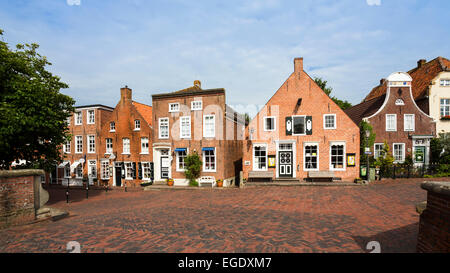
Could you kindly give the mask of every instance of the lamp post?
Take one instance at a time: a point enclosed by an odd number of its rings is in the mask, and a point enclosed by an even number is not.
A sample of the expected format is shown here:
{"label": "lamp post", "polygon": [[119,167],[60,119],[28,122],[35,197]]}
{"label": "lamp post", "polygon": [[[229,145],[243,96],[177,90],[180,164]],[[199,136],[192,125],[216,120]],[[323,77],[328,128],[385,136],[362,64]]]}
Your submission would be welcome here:
{"label": "lamp post", "polygon": [[[366,168],[367,182],[371,181],[370,180],[370,176],[369,171],[370,173],[369,160],[369,155],[370,154],[366,153],[366,159],[367,157],[366,165],[367,163]],[[366,129],[365,131],[366,139],[366,143],[367,151],[371,151],[368,149],[370,149],[369,144],[370,130]]]}

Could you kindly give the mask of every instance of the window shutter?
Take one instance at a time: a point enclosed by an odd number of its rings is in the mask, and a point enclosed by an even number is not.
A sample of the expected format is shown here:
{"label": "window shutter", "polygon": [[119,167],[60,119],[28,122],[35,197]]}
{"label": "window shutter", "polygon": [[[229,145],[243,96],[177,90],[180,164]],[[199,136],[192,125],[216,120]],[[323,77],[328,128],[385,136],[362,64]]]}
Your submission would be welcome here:
{"label": "window shutter", "polygon": [[150,162],[150,178],[153,182],[154,178],[154,166],[153,162]]}
{"label": "window shutter", "polygon": [[132,162],[132,175],[133,179],[136,179],[136,162]]}
{"label": "window shutter", "polygon": [[285,119],[286,131],[286,135],[292,135],[293,126],[292,121],[292,117],[286,117]]}
{"label": "window shutter", "polygon": [[306,135],[312,135],[312,116],[306,116],[305,123],[305,127]]}
{"label": "window shutter", "polygon": [[142,163],[140,161],[138,164],[138,179],[142,179],[143,177]]}

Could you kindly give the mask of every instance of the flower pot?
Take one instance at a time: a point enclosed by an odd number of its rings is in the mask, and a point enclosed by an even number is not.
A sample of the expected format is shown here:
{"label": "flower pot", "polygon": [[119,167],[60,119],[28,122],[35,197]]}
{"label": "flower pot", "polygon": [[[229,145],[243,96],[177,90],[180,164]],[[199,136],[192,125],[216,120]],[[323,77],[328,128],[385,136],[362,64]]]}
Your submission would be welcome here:
{"label": "flower pot", "polygon": [[174,184],[174,180],[172,179],[168,179],[167,182],[168,187],[169,186],[173,186]]}
{"label": "flower pot", "polygon": [[222,180],[218,180],[217,182],[216,180],[217,186],[218,187],[223,187],[223,181]]}

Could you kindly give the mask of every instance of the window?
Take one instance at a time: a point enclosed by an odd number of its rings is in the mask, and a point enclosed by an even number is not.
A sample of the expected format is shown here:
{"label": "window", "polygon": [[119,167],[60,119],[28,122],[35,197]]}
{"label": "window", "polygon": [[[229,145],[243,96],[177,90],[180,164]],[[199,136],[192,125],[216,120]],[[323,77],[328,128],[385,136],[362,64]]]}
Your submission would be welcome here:
{"label": "window", "polygon": [[206,137],[215,137],[215,116],[213,115],[204,115],[203,126],[203,136]]}
{"label": "window", "polygon": [[191,136],[191,117],[189,116],[184,116],[180,117],[180,134],[181,138],[190,138]]}
{"label": "window", "polygon": [[450,99],[440,99],[440,113],[441,117],[450,116]]}
{"label": "window", "polygon": [[94,124],[95,122],[95,111],[93,110],[89,110],[87,111],[88,115],[88,122],[86,123],[90,124]]}
{"label": "window", "polygon": [[111,138],[106,138],[106,153],[109,154],[113,153],[113,143]]}
{"label": "window", "polygon": [[71,122],[71,117],[67,117],[67,126],[70,126]]}
{"label": "window", "polygon": [[387,114],[386,117],[386,131],[395,131],[397,130],[397,126],[396,121],[397,121],[396,114]]}
{"label": "window", "polygon": [[132,162],[126,162],[124,163],[125,167],[125,179],[129,180],[133,179],[133,167]]}
{"label": "window", "polygon": [[275,124],[276,120],[275,122],[275,117],[264,117],[264,131],[275,131],[276,129]]}
{"label": "window", "polygon": [[440,86],[450,86],[450,79],[441,79],[440,82]]}
{"label": "window", "polygon": [[169,138],[169,119],[167,118],[160,118],[159,121],[159,138],[161,139],[165,139]]}
{"label": "window", "polygon": [[184,171],[185,169],[185,159],[187,155],[187,149],[181,150],[183,149],[178,149],[180,150],[176,151],[176,170],[179,171]]}
{"label": "window", "polygon": [[291,119],[293,119],[293,135],[304,135],[305,133],[305,117],[303,116],[295,116]]}
{"label": "window", "polygon": [[83,172],[82,168],[82,164],[80,164],[82,163],[78,164],[75,170],[76,178],[82,178]]}
{"label": "window", "polygon": [[121,153],[126,154],[130,154],[130,139],[128,138],[123,138],[123,152]]}
{"label": "window", "polygon": [[332,143],[330,147],[330,169],[333,170],[344,170],[345,168],[345,144],[343,143]]}
{"label": "window", "polygon": [[69,178],[71,177],[70,170],[70,162],[67,162],[67,164],[65,164],[64,169],[64,178]]}
{"label": "window", "polygon": [[216,170],[216,165],[215,148],[203,148],[203,171],[206,172],[215,172]]}
{"label": "window", "polygon": [[102,160],[101,163],[101,179],[104,180],[109,180],[110,176],[110,174],[109,161],[105,160]]}
{"label": "window", "polygon": [[169,112],[177,112],[179,111],[180,105],[179,103],[169,103]]}
{"label": "window", "polygon": [[376,159],[381,156],[382,157],[384,157],[384,152],[383,147],[384,149],[384,144],[382,143],[375,143],[374,146],[374,158]]}
{"label": "window", "polygon": [[323,121],[324,123],[324,129],[336,129],[336,115],[334,114],[325,114],[324,117]]}
{"label": "window", "polygon": [[76,151],[74,152],[78,153],[82,153],[83,151],[83,137],[81,136],[77,136],[75,137],[76,147]]}
{"label": "window", "polygon": [[308,143],[304,145],[304,170],[317,170],[319,169],[318,160],[318,144],[316,143]]}
{"label": "window", "polygon": [[81,125],[82,123],[82,112],[75,112],[75,125]]}
{"label": "window", "polygon": [[89,135],[87,136],[88,142],[88,153],[95,153],[95,136],[93,135]]}
{"label": "window", "polygon": [[88,160],[88,173],[89,177],[94,178],[94,177],[97,178],[97,164],[96,160]]}
{"label": "window", "polygon": [[148,154],[149,152],[149,142],[147,137],[142,137],[141,140],[141,154]]}
{"label": "window", "polygon": [[110,132],[114,132],[115,130],[115,122],[110,122]]}
{"label": "window", "polygon": [[403,143],[394,143],[393,146],[393,152],[394,162],[399,163],[400,163],[404,162],[405,156],[405,144]]}
{"label": "window", "polygon": [[140,130],[140,120],[135,120],[134,123],[135,127],[134,130]]}
{"label": "window", "polygon": [[404,131],[414,131],[415,129],[415,115],[413,114],[405,114],[404,117]]}
{"label": "window", "polygon": [[142,176],[144,180],[150,180],[151,178],[151,174],[150,163],[148,162],[143,162],[141,163],[142,171]]}
{"label": "window", "polygon": [[191,104],[191,110],[195,111],[196,110],[202,110],[202,101],[192,101]]}
{"label": "window", "polygon": [[255,144],[253,147],[253,169],[256,171],[263,171],[267,170],[267,145],[263,144]]}
{"label": "window", "polygon": [[71,141],[66,141],[66,142],[63,146],[63,152],[66,153],[70,153],[71,151]]}

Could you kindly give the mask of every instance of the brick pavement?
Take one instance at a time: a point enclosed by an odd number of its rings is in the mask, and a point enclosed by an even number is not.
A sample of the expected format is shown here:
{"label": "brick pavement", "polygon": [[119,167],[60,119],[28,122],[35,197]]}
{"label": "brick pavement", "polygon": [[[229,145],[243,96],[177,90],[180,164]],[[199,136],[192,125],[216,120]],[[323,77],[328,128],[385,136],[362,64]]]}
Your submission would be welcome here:
{"label": "brick pavement", "polygon": [[420,189],[421,179],[398,179],[373,183],[369,186],[353,187],[270,187],[193,191],[187,190],[135,191],[131,192],[115,191],[92,191],[87,201],[83,190],[72,190],[70,204],[65,203],[64,190],[51,190],[50,206],[68,210],[71,216],[55,222],[47,221],[31,225],[15,227],[0,231],[0,252],[66,252],[66,242],[77,241],[81,244],[82,252],[365,252],[367,242],[375,240],[381,242],[381,252],[415,252],[419,216],[415,211],[415,204],[426,199],[426,192]]}

